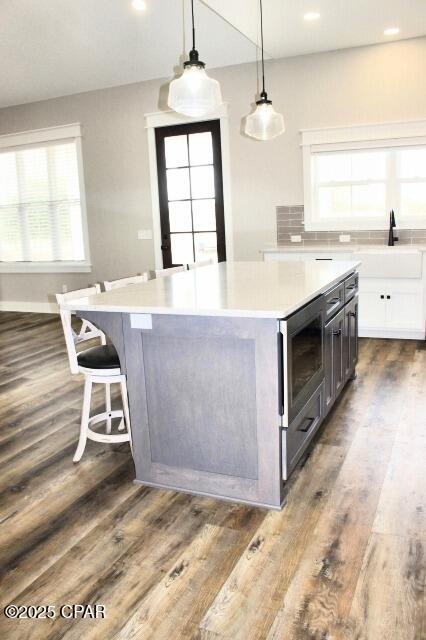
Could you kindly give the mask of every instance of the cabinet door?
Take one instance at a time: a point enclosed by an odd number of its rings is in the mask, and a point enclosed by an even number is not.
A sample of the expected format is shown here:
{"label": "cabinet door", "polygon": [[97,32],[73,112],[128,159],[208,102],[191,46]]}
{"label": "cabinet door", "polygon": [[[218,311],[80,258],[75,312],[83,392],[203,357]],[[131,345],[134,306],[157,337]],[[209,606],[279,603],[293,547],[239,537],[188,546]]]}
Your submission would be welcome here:
{"label": "cabinet door", "polygon": [[332,333],[333,377],[333,391],[334,399],[336,399],[344,385],[345,378],[344,375],[344,343],[345,321],[345,309],[342,309],[337,315],[332,322]]}
{"label": "cabinet door", "polygon": [[398,329],[415,329],[424,330],[423,305],[423,298],[421,293],[399,293],[386,293],[386,324],[387,328]]}
{"label": "cabinet door", "polygon": [[356,296],[345,306],[345,321],[344,344],[344,354],[345,380],[346,380],[352,375],[355,369],[358,358],[358,296]]}
{"label": "cabinet door", "polygon": [[386,325],[386,298],[383,290],[383,293],[362,291],[359,295],[360,302],[359,325],[364,328],[384,328]]}
{"label": "cabinet door", "polygon": [[325,373],[324,396],[324,414],[327,414],[333,403],[334,396],[333,389],[333,321],[331,321],[325,325],[324,336],[324,369]]}

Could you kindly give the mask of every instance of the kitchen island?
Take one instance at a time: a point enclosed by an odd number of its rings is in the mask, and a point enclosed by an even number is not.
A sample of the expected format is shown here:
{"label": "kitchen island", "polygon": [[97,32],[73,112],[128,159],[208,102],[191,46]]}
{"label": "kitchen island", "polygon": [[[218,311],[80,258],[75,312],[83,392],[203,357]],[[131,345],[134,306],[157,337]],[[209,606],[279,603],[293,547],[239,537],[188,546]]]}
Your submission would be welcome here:
{"label": "kitchen island", "polygon": [[127,376],[136,476],[136,481],[145,484],[277,509],[282,505],[285,482],[316,432],[328,410],[347,380],[354,375],[357,351],[357,262],[334,262],[330,263],[298,262],[249,262],[223,263],[204,267],[74,301],[72,305],[80,317],[90,320],[105,332],[118,351],[122,370]]}

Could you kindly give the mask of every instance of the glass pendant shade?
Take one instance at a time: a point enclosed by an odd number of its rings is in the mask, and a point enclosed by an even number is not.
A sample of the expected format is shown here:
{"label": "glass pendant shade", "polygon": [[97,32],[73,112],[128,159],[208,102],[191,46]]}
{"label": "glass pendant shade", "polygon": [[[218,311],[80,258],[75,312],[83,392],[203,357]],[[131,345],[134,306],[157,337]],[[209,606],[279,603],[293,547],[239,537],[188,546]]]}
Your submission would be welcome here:
{"label": "glass pendant shade", "polygon": [[272,139],[284,133],[285,129],[283,116],[275,111],[270,101],[258,101],[256,104],[256,110],[246,118],[245,133],[251,137],[261,141]]}
{"label": "glass pendant shade", "polygon": [[195,117],[199,117],[207,114],[217,108],[222,102],[221,92],[219,82],[211,78],[207,75],[203,66],[193,65],[186,65],[182,75],[170,83],[168,99],[168,106],[175,111],[184,115]]}

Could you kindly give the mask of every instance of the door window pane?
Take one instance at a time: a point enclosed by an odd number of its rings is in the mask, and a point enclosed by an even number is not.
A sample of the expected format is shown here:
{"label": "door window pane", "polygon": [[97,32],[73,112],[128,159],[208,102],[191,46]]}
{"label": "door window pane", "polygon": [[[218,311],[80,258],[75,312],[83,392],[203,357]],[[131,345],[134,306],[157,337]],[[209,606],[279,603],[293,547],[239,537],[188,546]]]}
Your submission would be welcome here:
{"label": "door window pane", "polygon": [[192,166],[197,165],[202,165],[213,164],[213,158],[212,137],[210,132],[193,134],[189,135],[189,141],[190,163]]}
{"label": "door window pane", "polygon": [[165,151],[166,167],[169,168],[188,166],[188,152],[187,135],[182,135],[180,136],[176,136],[166,137],[164,141],[165,145]]}
{"label": "door window pane", "polygon": [[177,201],[168,203],[169,209],[169,217],[170,231],[175,232],[192,231],[191,210],[191,205],[190,201]]}
{"label": "door window pane", "polygon": [[166,171],[167,177],[167,184],[168,200],[181,200],[190,198],[189,175],[189,169],[169,169]]}
{"label": "door window pane", "polygon": [[352,211],[355,216],[370,217],[381,217],[386,211],[386,203],[385,184],[370,184],[368,185],[364,185],[354,186],[352,189]]}
{"label": "door window pane", "polygon": [[190,263],[194,261],[192,233],[184,233],[182,234],[171,234],[171,241],[172,263],[177,265],[180,264]]}
{"label": "door window pane", "polygon": [[193,212],[193,223],[195,231],[206,231],[215,230],[216,226],[215,199],[209,199],[205,200],[195,200],[192,202]]}
{"label": "door window pane", "polygon": [[196,199],[199,198],[211,198],[215,196],[214,179],[214,170],[213,166],[208,166],[204,167],[199,167],[191,168],[191,184],[192,198]]}
{"label": "door window pane", "polygon": [[419,182],[415,183],[401,183],[401,215],[424,216],[426,211],[426,182]]}
{"label": "door window pane", "polygon": [[195,253],[195,261],[205,260],[208,259],[213,258],[217,261],[217,238],[216,233],[194,233]]}

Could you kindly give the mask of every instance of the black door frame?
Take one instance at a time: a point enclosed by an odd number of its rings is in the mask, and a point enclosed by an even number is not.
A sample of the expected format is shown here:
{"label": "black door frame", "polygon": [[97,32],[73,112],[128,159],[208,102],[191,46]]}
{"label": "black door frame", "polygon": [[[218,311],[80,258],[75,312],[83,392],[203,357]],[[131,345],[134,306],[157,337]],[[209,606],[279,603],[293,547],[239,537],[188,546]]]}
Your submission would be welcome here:
{"label": "black door frame", "polygon": [[[220,119],[207,121],[175,125],[155,128],[155,133],[159,202],[161,234],[161,246],[163,267],[166,268],[178,265],[172,263],[169,217],[164,141],[166,137],[196,133],[211,132],[212,137],[214,177],[217,244],[218,262],[226,261],[226,250],[222,164],[221,134]],[[192,233],[194,238],[194,232],[192,228]]]}

